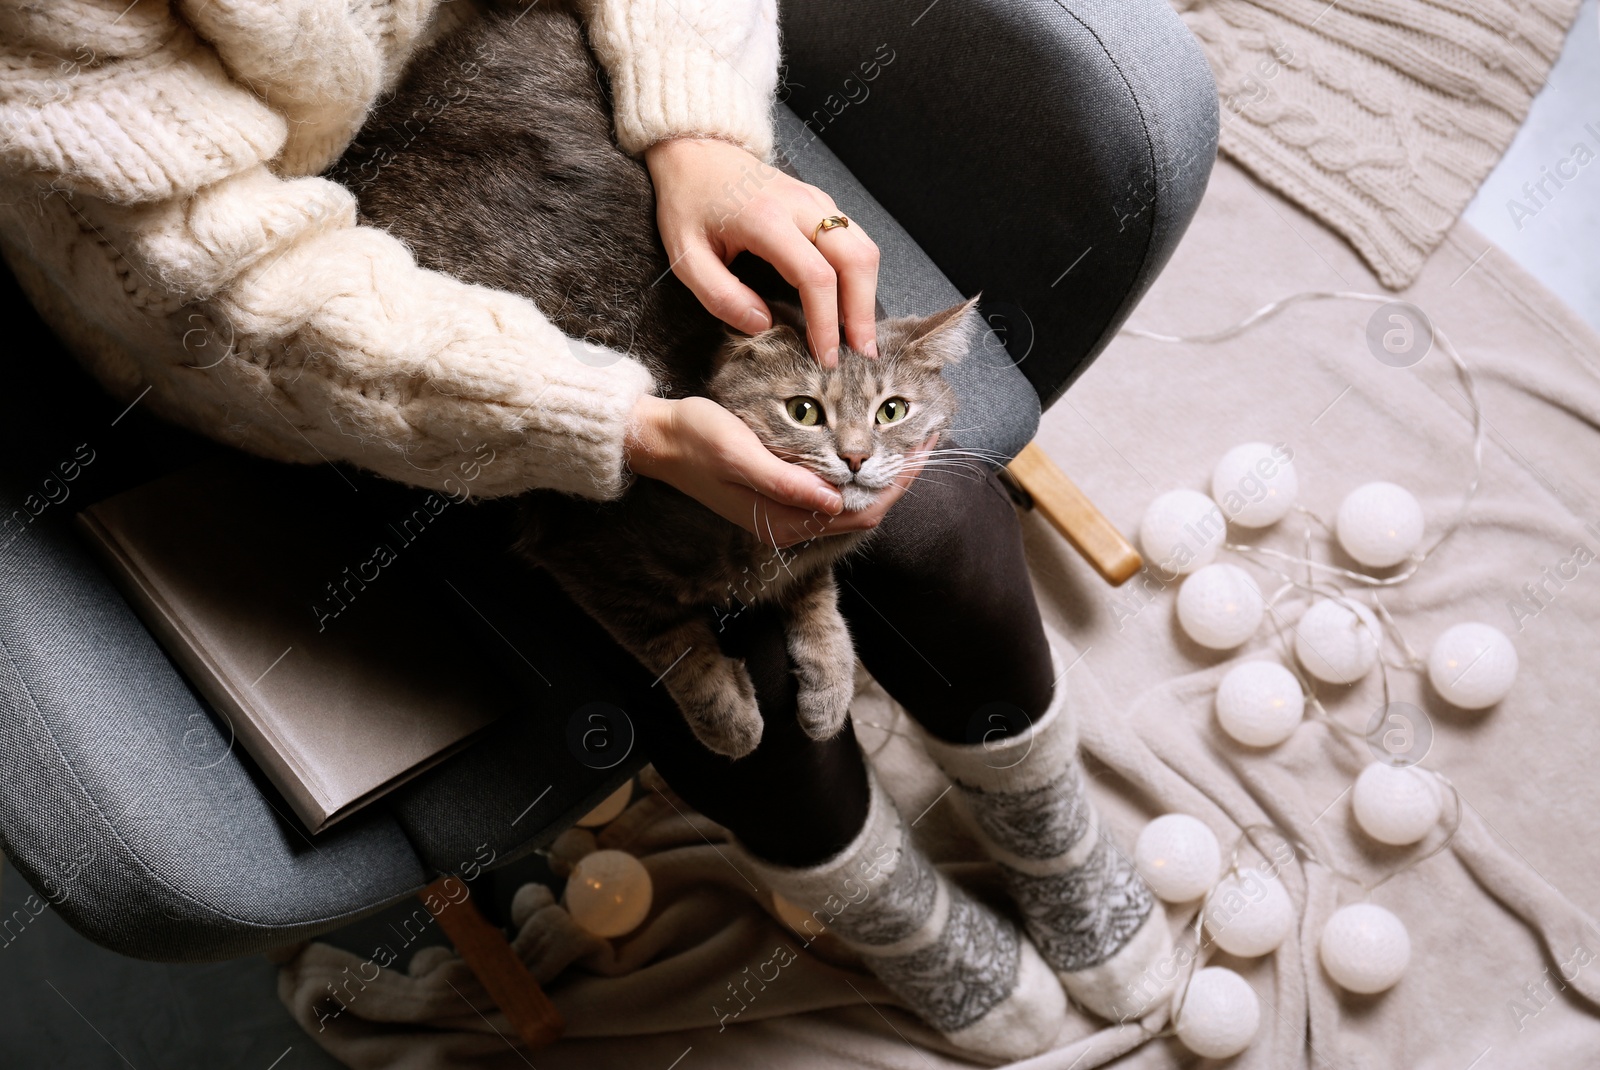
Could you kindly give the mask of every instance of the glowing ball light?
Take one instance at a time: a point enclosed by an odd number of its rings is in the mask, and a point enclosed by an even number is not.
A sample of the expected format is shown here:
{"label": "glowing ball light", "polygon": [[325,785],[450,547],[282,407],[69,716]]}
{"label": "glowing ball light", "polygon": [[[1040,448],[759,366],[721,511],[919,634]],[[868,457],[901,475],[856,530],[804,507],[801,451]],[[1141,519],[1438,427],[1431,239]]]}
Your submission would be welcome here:
{"label": "glowing ball light", "polygon": [[581,827],[595,827],[607,824],[621,813],[631,800],[633,785],[631,779],[624,783],[614,792],[587,814],[577,820],[576,824]]}
{"label": "glowing ball light", "polygon": [[1226,523],[1216,504],[1207,496],[1191,490],[1175,490],[1159,496],[1147,508],[1141,521],[1139,539],[1146,560],[1163,572],[1190,573],[1212,561],[1225,538]]}
{"label": "glowing ball light", "polygon": [[1407,967],[1410,957],[1410,940],[1404,924],[1390,911],[1370,903],[1356,903],[1337,910],[1325,925],[1320,942],[1320,957],[1327,972],[1340,987],[1357,994],[1371,994],[1385,991],[1397,983]]}
{"label": "glowing ball light", "polygon": [[1292,461],[1281,459],[1272,445],[1252,441],[1235,447],[1223,456],[1213,471],[1211,495],[1231,522],[1246,528],[1263,528],[1277,522],[1293,508],[1298,492],[1298,479]]}
{"label": "glowing ball light", "polygon": [[1351,492],[1339,506],[1335,527],[1338,541],[1351,558],[1370,568],[1387,568],[1408,558],[1422,541],[1424,521],[1420,505],[1412,494],[1396,484],[1381,481],[1366,484]]}
{"label": "glowing ball light", "polygon": [[1232,564],[1211,564],[1199,569],[1185,579],[1177,596],[1177,615],[1183,631],[1197,643],[1210,649],[1223,650],[1235,647],[1249,639],[1260,625],[1264,612],[1264,602],[1258,586],[1248,573]]}
{"label": "glowing ball light", "polygon": [[1196,972],[1189,982],[1177,1020],[1176,1029],[1178,1040],[1192,1052],[1205,1058],[1227,1058],[1238,1054],[1248,1047],[1260,1027],[1260,1010],[1259,1001],[1250,985],[1234,971],[1221,967],[1207,967]]}
{"label": "glowing ball light", "polygon": [[1238,664],[1224,676],[1218,690],[1216,704],[1218,722],[1224,732],[1241,744],[1256,747],[1276,746],[1291,736],[1303,718],[1305,698],[1299,682],[1291,672],[1276,662],[1259,660]]}
{"label": "glowing ball light", "polygon": [[1287,892],[1277,879],[1258,870],[1248,870],[1241,876],[1228,876],[1219,883],[1209,902],[1205,925],[1215,944],[1226,953],[1243,958],[1257,957],[1272,953],[1282,944],[1294,922],[1295,912]]}
{"label": "glowing ball light", "polygon": [[1462,623],[1449,628],[1434,643],[1428,658],[1428,674],[1434,689],[1447,701],[1458,708],[1473,710],[1486,708],[1500,702],[1509,691],[1515,679],[1519,664],[1515,648],[1503,633],[1489,625],[1480,623]]}
{"label": "glowing ball light", "polygon": [[623,851],[599,850],[585,856],[574,866],[564,894],[564,901],[575,922],[585,929],[599,936],[608,938],[622,936],[636,929],[649,912],[653,895],[652,882],[647,871],[637,858]]}
{"label": "glowing ball light", "polygon": [[1297,658],[1306,671],[1323,682],[1334,684],[1351,684],[1364,677],[1375,665],[1378,657],[1378,623],[1371,611],[1357,603],[1341,603],[1324,599],[1312,605],[1295,626],[1295,646]]}
{"label": "glowing ball light", "polygon": [[1374,762],[1366,767],[1359,776],[1352,791],[1352,807],[1356,822],[1373,840],[1393,846],[1404,846],[1421,841],[1439,822],[1443,807],[1442,793],[1435,776],[1413,766],[1398,766],[1383,762]]}
{"label": "glowing ball light", "polygon": [[1167,902],[1179,903],[1193,901],[1206,893],[1217,880],[1221,866],[1220,849],[1215,836],[1205,824],[1192,816],[1181,814],[1167,814],[1152,820],[1141,832],[1135,844],[1135,866],[1157,896]]}

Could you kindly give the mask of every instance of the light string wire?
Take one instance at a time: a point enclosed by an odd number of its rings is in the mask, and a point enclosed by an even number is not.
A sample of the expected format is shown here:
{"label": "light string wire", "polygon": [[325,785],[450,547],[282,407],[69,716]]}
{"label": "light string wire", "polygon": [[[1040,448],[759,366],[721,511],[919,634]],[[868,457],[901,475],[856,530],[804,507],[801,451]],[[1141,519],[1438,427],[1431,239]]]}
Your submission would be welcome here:
{"label": "light string wire", "polygon": [[[1371,745],[1372,733],[1383,729],[1383,719],[1375,730],[1357,731],[1334,718],[1317,696],[1314,684],[1302,670],[1292,650],[1277,604],[1295,591],[1332,600],[1354,613],[1356,602],[1332,582],[1319,581],[1318,573],[1369,588],[1379,622],[1379,633],[1372,636],[1378,651],[1384,709],[1390,706],[1389,668],[1418,670],[1424,663],[1378,596],[1378,589],[1393,587],[1410,578],[1463,525],[1481,484],[1486,426],[1473,373],[1444,330],[1427,321],[1431,339],[1456,369],[1472,412],[1472,474],[1453,518],[1427,548],[1413,553],[1400,571],[1380,577],[1312,559],[1313,525],[1333,537],[1334,527],[1310,510],[1296,504],[1295,509],[1305,520],[1303,557],[1271,548],[1224,542],[1224,549],[1255,559],[1255,564],[1285,581],[1264,604],[1285,662],[1296,678],[1317,720],[1359,753],[1361,744]],[[1283,841],[1303,870],[1311,863],[1359,887],[1362,902],[1381,886],[1442,852],[1453,842],[1462,822],[1463,806],[1458,788],[1444,773],[1414,765],[1449,791],[1452,806],[1443,837],[1431,848],[1371,882],[1325,861],[1307,845],[1270,823],[1242,826],[1224,874],[1202,897],[1192,918],[1182,926],[1196,943],[1186,973],[1174,991],[1165,1028],[1149,1031],[1149,1039],[1174,1037],[1191,981],[1211,952],[1204,932],[1206,915],[1219,888],[1230,878],[1241,878],[1240,855],[1247,842],[1265,861],[1268,855],[1254,839],[1256,833],[1269,832]],[[1210,345],[1231,339],[1297,305],[1311,301],[1348,300],[1384,305],[1401,303],[1394,296],[1358,291],[1303,291],[1263,305],[1236,322],[1217,331],[1192,335],[1174,335],[1134,328],[1122,328],[1122,336],[1169,344]],[[1397,665],[1383,656],[1385,631],[1405,656]],[[1303,581],[1279,565],[1304,567]],[[1361,627],[1371,628],[1358,614]]]}

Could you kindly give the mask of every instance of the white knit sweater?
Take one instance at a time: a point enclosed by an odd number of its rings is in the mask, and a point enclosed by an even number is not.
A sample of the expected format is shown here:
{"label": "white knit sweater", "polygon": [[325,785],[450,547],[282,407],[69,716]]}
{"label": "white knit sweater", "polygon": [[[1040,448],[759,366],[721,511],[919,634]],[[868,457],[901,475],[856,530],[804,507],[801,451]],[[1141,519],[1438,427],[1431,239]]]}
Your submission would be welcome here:
{"label": "white knit sweater", "polygon": [[[621,446],[629,410],[655,384],[641,363],[618,354],[612,362],[575,348],[525,299],[422,270],[403,245],[382,231],[356,225],[354,199],[343,187],[316,176],[342,153],[377,96],[394,83],[412,51],[458,15],[460,0],[436,12],[437,0],[134,0],[0,0],[0,249],[44,316],[109,389],[191,427],[253,452],[289,461],[343,460],[408,483],[496,496],[541,486],[599,498],[616,496],[626,483]],[[779,44],[774,0],[581,0],[593,44],[613,83],[618,141],[630,153],[676,135],[716,135],[768,156]]]}

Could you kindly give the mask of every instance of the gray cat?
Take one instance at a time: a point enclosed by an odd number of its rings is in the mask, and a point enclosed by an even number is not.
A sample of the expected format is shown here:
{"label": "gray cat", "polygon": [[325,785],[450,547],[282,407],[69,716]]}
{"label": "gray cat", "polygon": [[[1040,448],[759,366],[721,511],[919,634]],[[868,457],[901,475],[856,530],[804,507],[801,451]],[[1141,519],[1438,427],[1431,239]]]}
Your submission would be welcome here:
{"label": "gray cat", "polygon": [[[528,297],[566,334],[630,353],[650,367],[666,397],[708,396],[741,417],[772,453],[814,471],[840,490],[848,510],[862,508],[893,483],[918,445],[949,428],[956,400],[939,371],[964,354],[982,327],[970,301],[927,318],[892,318],[879,324],[877,360],[842,347],[837,369],[825,370],[809,355],[798,309],[774,303],[775,326],[750,338],[724,329],[673,275],[656,228],[653,188],[645,166],[616,147],[605,86],[574,15],[541,5],[517,10],[493,10],[443,38],[413,60],[397,93],[377,110],[330,176],[355,190],[363,219],[407,241],[421,265]],[[712,750],[735,758],[754,750],[763,731],[749,674],[717,646],[721,622],[744,606],[773,601],[783,609],[787,646],[797,673],[800,723],[812,738],[829,739],[844,724],[853,690],[854,649],[838,606],[832,565],[862,543],[863,534],[820,535],[789,550],[775,550],[665,483],[641,478],[616,502],[599,503],[543,491],[528,495],[527,528],[518,545],[667,687],[700,740]]]}

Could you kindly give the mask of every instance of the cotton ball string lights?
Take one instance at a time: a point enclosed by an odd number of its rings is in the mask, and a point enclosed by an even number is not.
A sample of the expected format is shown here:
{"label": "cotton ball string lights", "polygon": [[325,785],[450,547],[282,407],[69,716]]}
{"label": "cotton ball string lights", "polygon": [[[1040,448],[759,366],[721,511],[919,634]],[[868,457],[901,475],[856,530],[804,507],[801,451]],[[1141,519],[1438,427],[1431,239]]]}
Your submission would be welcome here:
{"label": "cotton ball string lights", "polygon": [[625,809],[632,797],[633,784],[631,778],[588,813],[575,822],[580,827],[596,827],[604,825],[614,819]]}
{"label": "cotton ball string lights", "polygon": [[1295,626],[1295,648],[1297,658],[1306,671],[1323,682],[1334,684],[1349,684],[1358,681],[1372,669],[1378,659],[1378,623],[1371,611],[1358,603],[1344,603],[1325,599],[1312,605]]}
{"label": "cotton ball string lights", "polygon": [[1176,1024],[1178,1040],[1192,1052],[1205,1058],[1227,1058],[1238,1054],[1248,1047],[1258,1031],[1260,1022],[1259,1000],[1248,983],[1235,972],[1223,967],[1206,967],[1196,972],[1188,983]]}
{"label": "cotton ball string lights", "polygon": [[1293,508],[1298,492],[1298,478],[1292,462],[1292,452],[1285,446],[1273,446],[1259,441],[1237,445],[1222,457],[1213,470],[1211,494],[1230,522],[1245,528],[1264,528],[1279,521]]}
{"label": "cotton ball string lights", "polygon": [[1335,526],[1338,541],[1351,558],[1370,568],[1386,568],[1399,563],[1410,556],[1422,540],[1424,521],[1420,505],[1410,492],[1393,483],[1378,481],[1360,486],[1345,498],[1338,509]]}
{"label": "cotton ball string lights", "polygon": [[1207,496],[1191,490],[1175,490],[1157,497],[1147,508],[1141,521],[1139,539],[1145,558],[1162,571],[1187,574],[1210,563],[1215,557],[1225,538],[1226,523],[1216,504]]}
{"label": "cotton ball string lights", "polygon": [[1390,911],[1370,903],[1356,903],[1337,910],[1324,926],[1320,942],[1320,957],[1327,972],[1340,987],[1357,994],[1374,994],[1391,988],[1402,976],[1410,960],[1410,940],[1404,924]]}
{"label": "cotton ball string lights", "polygon": [[1446,630],[1433,644],[1428,659],[1428,676],[1435,690],[1447,701],[1459,708],[1473,710],[1486,708],[1500,702],[1509,691],[1515,679],[1519,665],[1517,654],[1510,640],[1499,630],[1487,624],[1473,622],[1456,625]]}
{"label": "cotton ball string lights", "polygon": [[1198,644],[1216,650],[1231,649],[1246,641],[1257,631],[1264,614],[1264,601],[1257,583],[1242,569],[1232,564],[1210,564],[1199,569],[1185,579],[1178,593],[1177,612],[1180,625],[1185,633]]}
{"label": "cotton ball string lights", "polygon": [[1299,682],[1289,670],[1275,661],[1255,660],[1236,665],[1224,676],[1218,689],[1216,704],[1218,722],[1224,732],[1241,744],[1256,747],[1275,746],[1289,739],[1304,717],[1305,697]]}
{"label": "cotton ball string lights", "polygon": [[1294,909],[1287,892],[1275,877],[1256,870],[1246,870],[1242,875],[1225,877],[1212,893],[1206,912],[1205,927],[1215,944],[1224,952],[1243,958],[1252,958],[1269,954],[1277,949],[1288,935],[1294,919]]}
{"label": "cotton ball string lights", "polygon": [[1154,893],[1164,901],[1176,903],[1189,902],[1203,895],[1216,883],[1221,867],[1220,849],[1216,837],[1204,823],[1191,816],[1183,814],[1167,814],[1152,820],[1141,832],[1135,844],[1135,865]]}
{"label": "cotton ball string lights", "polygon": [[652,880],[640,860],[623,851],[605,849],[585,855],[574,866],[565,889],[564,900],[569,912],[577,924],[598,936],[609,938],[622,936],[636,929],[650,911],[653,895]]}
{"label": "cotton ball string lights", "polygon": [[1352,808],[1357,825],[1376,841],[1393,846],[1403,846],[1419,842],[1438,824],[1443,810],[1442,792],[1434,775],[1412,766],[1399,766],[1380,761],[1369,764],[1358,777],[1352,792]]}

